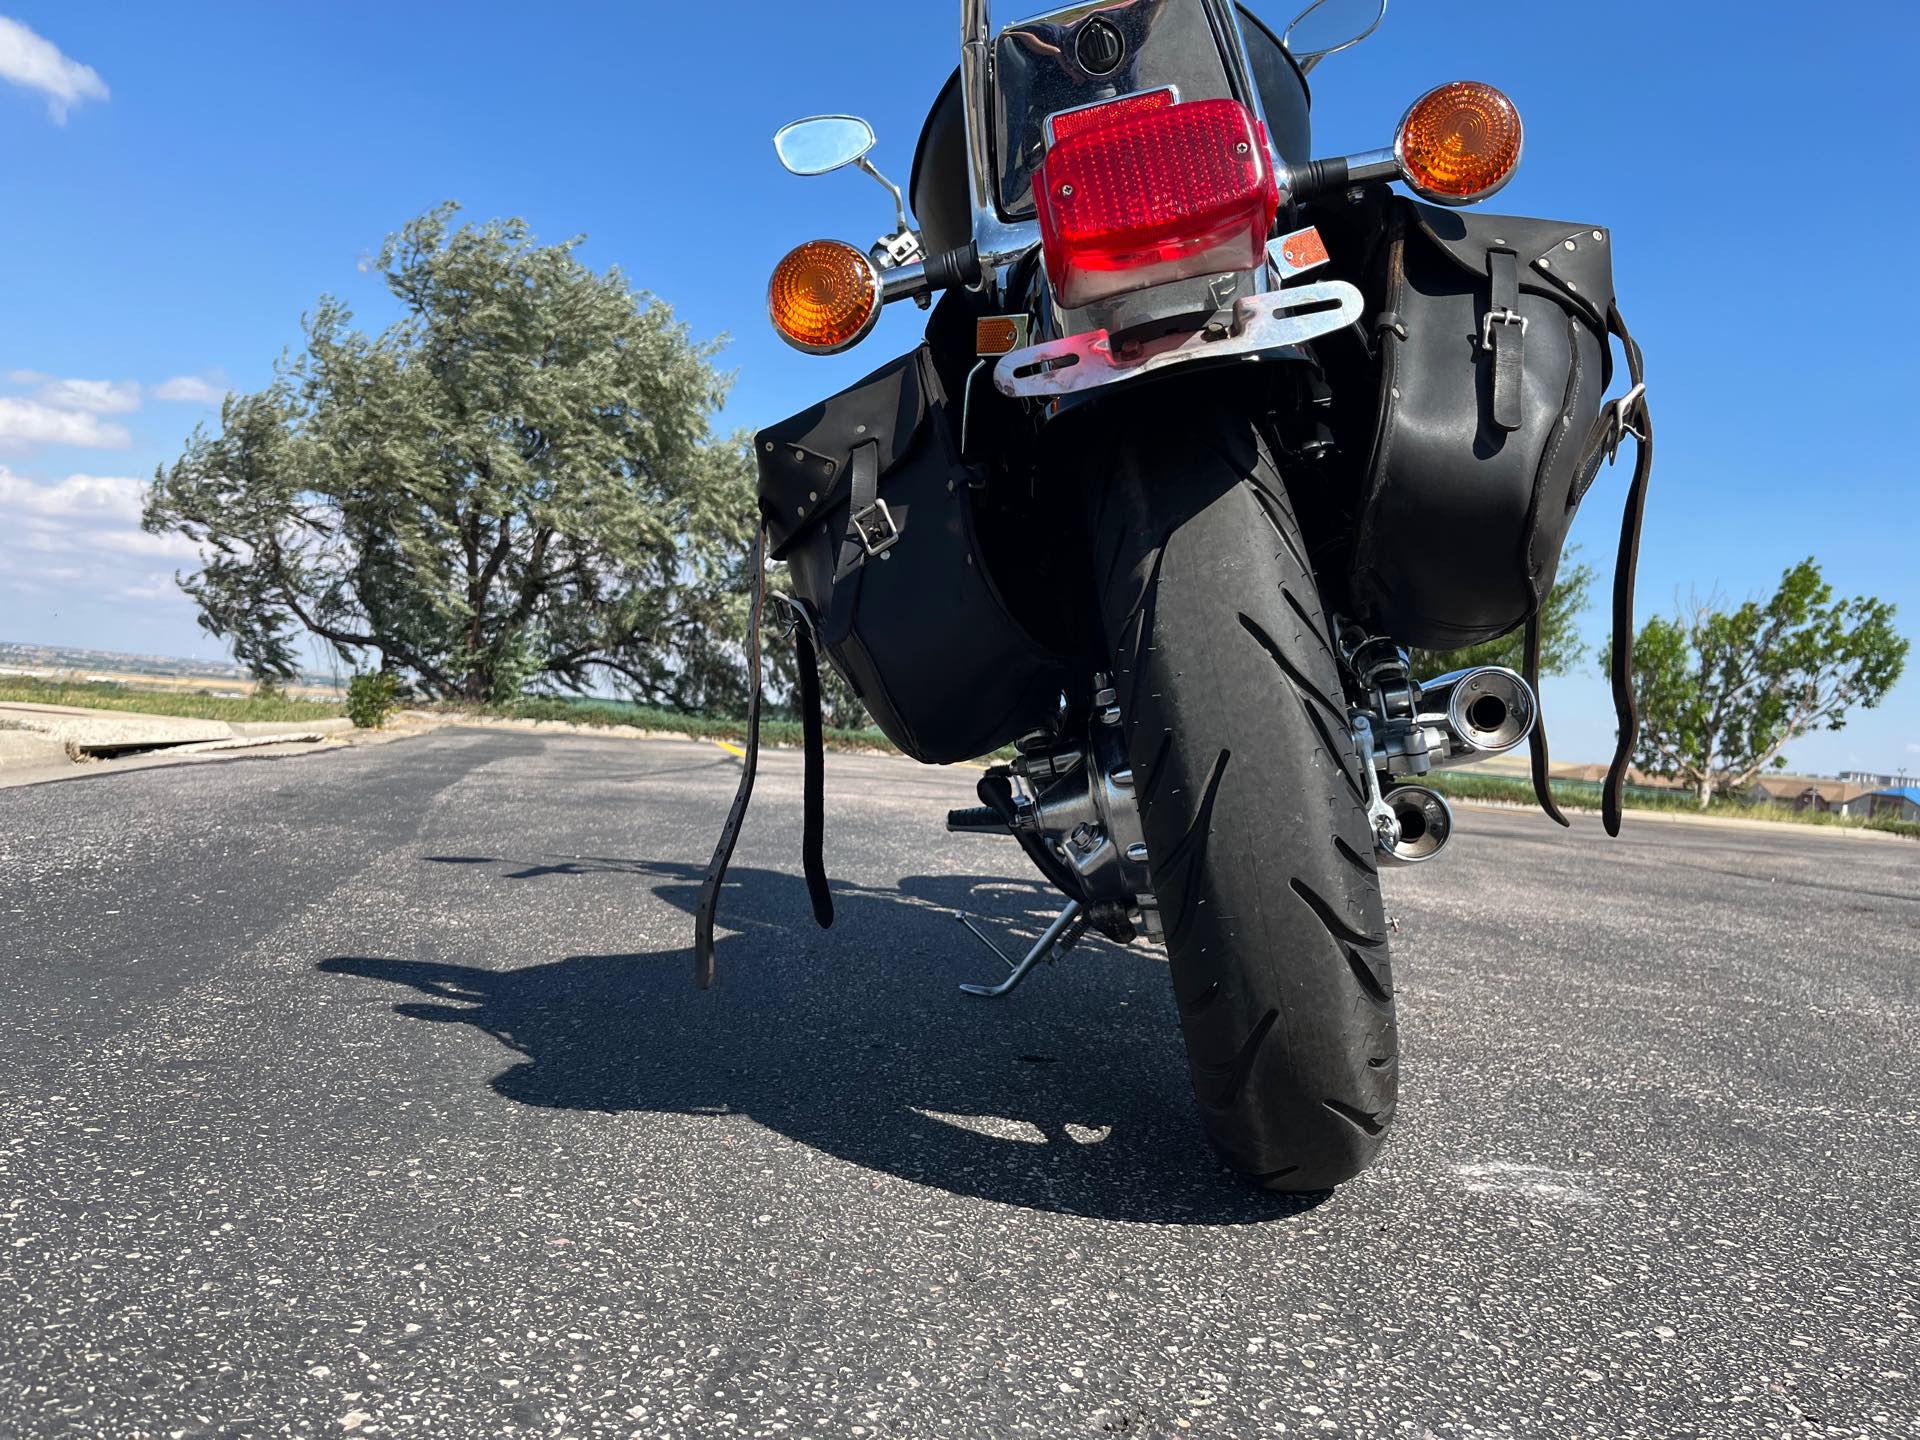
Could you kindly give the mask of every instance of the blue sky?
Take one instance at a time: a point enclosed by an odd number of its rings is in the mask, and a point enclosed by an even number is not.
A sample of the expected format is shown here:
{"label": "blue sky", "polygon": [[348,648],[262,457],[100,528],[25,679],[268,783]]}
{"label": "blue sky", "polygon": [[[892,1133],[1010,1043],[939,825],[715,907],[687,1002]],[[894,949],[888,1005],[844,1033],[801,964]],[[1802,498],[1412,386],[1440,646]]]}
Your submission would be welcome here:
{"label": "blue sky", "polygon": [[[320,292],[339,293],[372,325],[391,313],[361,261],[404,219],[448,197],[477,215],[522,214],[544,239],[586,233],[589,264],[614,265],[673,304],[699,335],[729,334],[738,382],[722,424],[751,427],[790,412],[914,343],[917,312],[895,314],[852,356],[810,360],[779,344],[762,315],[766,274],[789,245],[819,233],[868,241],[890,218],[880,190],[852,171],[804,182],[777,168],[768,137],[785,119],[826,110],[866,114],[882,136],[875,159],[904,184],[924,110],[956,59],[958,4],[915,0],[874,25],[872,7],[838,3],[554,4],[118,4],[0,0],[0,176],[0,638],[216,656],[170,579],[182,558],[132,525],[139,482],[172,455],[224,389],[260,386]],[[1496,208],[1612,225],[1623,307],[1648,352],[1661,447],[1642,570],[1642,617],[1694,590],[1757,594],[1810,553],[1844,591],[1885,595],[1920,638],[1913,420],[1920,365],[1900,308],[1920,216],[1900,164],[1916,155],[1910,65],[1920,48],[1920,5],[1871,0],[1841,10],[1772,3],[1541,5],[1535,0],[1396,0],[1379,35],[1316,73],[1316,150],[1329,154],[1378,146],[1412,96],[1447,78],[1487,78],[1513,94],[1529,124],[1527,162]],[[1883,708],[1792,752],[1806,768],[1920,769],[1920,665]],[[1613,733],[1604,684],[1592,673],[1549,686],[1557,752],[1599,759]],[[1603,570],[1610,568],[1623,473],[1597,484],[1574,535]]]}

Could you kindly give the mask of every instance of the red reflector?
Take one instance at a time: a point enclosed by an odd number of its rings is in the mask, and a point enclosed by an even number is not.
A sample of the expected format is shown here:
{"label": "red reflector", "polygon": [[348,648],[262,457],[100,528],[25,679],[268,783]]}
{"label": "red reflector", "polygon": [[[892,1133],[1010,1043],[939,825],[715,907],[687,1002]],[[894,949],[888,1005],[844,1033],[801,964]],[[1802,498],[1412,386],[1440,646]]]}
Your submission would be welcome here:
{"label": "red reflector", "polygon": [[1132,114],[1058,139],[1037,172],[1035,190],[1047,271],[1059,304],[1071,310],[1112,296],[1200,275],[1259,268],[1280,198],[1261,127],[1246,107],[1228,98],[1171,105]]}
{"label": "red reflector", "polygon": [[1174,89],[1165,88],[1131,95],[1118,99],[1055,114],[1048,120],[1051,143],[1056,144],[1078,134],[1138,115],[1168,109],[1175,105],[1177,98]]}

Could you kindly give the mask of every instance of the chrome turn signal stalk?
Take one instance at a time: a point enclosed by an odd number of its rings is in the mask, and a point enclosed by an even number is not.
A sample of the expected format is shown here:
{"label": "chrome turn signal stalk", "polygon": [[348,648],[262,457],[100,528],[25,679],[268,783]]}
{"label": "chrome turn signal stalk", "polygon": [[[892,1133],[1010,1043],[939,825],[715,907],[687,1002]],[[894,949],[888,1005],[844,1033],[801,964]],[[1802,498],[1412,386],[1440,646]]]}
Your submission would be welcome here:
{"label": "chrome turn signal stalk", "polygon": [[1403,118],[1391,147],[1308,162],[1289,168],[1280,179],[1295,203],[1311,201],[1366,182],[1399,180],[1425,201],[1456,208],[1477,203],[1502,190],[1518,169],[1524,149],[1525,128],[1513,102],[1494,86],[1462,80],[1437,87],[1418,99]]}

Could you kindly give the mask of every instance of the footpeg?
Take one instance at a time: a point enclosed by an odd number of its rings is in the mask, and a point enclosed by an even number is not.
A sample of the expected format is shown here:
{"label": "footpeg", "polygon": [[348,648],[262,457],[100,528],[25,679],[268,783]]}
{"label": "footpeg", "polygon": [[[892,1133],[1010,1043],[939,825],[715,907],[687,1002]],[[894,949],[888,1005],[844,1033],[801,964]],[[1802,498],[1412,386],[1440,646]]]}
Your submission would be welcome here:
{"label": "footpeg", "polygon": [[948,813],[946,825],[948,833],[1001,836],[1009,834],[1008,828],[1001,816],[990,807],[981,806],[952,810]]}
{"label": "footpeg", "polygon": [[963,984],[959,987],[966,994],[986,998],[999,998],[1009,994],[1023,983],[1042,960],[1053,962],[1061,958],[1080,941],[1088,927],[1088,920],[1081,902],[1070,901],[1022,959],[1015,961],[964,915],[956,915],[959,922],[1006,964],[1011,973],[997,985]]}

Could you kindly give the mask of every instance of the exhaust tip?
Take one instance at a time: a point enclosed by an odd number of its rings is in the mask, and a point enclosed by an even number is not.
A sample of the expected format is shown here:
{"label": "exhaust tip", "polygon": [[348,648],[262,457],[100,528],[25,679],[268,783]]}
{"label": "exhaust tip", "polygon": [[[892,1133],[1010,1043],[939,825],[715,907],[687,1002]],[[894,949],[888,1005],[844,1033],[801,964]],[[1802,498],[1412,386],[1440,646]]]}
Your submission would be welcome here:
{"label": "exhaust tip", "polygon": [[1538,706],[1532,691],[1521,677],[1508,670],[1491,668],[1469,672],[1453,685],[1448,705],[1448,722],[1455,734],[1468,745],[1482,752],[1501,753],[1516,747],[1530,736],[1538,719]]}
{"label": "exhaust tip", "polygon": [[1388,863],[1403,866],[1423,864],[1438,857],[1449,844],[1453,833],[1454,817],[1450,805],[1442,795],[1426,786],[1406,785],[1392,790],[1384,798],[1399,824],[1399,837],[1392,846],[1381,847],[1381,854]]}

